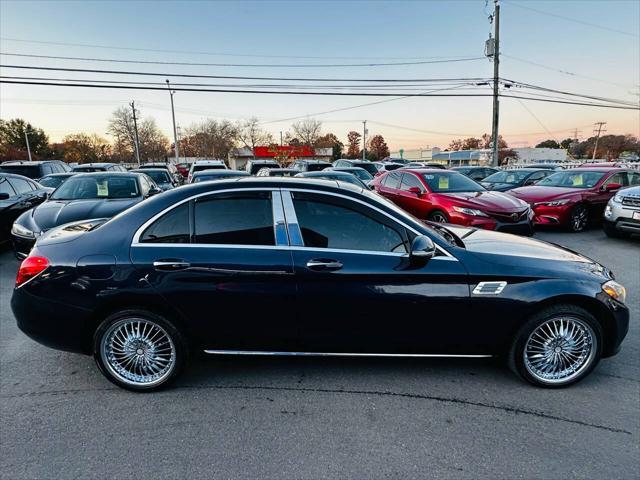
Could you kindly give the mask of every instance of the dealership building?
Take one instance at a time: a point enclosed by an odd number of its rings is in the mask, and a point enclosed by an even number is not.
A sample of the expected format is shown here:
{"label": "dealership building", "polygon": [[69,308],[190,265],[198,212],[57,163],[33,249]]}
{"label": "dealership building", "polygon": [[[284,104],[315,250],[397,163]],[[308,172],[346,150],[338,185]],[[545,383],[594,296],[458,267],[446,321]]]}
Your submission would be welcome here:
{"label": "dealership building", "polygon": [[333,157],[333,148],[316,148],[305,146],[274,145],[272,146],[257,146],[252,149],[247,147],[237,148],[230,151],[228,158],[229,168],[243,170],[249,160],[270,160],[279,159],[284,160],[289,163],[297,159],[332,161]]}

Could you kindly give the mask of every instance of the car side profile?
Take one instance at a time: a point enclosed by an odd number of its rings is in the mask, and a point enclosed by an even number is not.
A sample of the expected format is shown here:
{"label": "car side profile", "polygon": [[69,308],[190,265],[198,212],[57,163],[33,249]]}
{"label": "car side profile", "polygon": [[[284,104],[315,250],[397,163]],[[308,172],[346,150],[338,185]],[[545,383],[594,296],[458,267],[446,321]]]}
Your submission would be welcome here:
{"label": "car side profile", "polygon": [[376,192],[385,197],[418,218],[440,223],[448,223],[526,235],[533,235],[532,212],[527,203],[503,193],[488,191],[478,183],[455,171],[438,169],[400,169],[376,178],[370,184]]}
{"label": "car side profile", "polygon": [[5,244],[10,241],[10,234],[13,223],[23,213],[45,201],[48,195],[52,190],[43,186],[28,178],[20,175],[0,173],[0,244]]}
{"label": "car side profile", "polygon": [[509,191],[508,193],[530,204],[535,214],[534,221],[535,225],[561,226],[573,232],[579,232],[584,230],[590,222],[601,221],[607,202],[620,189],[629,186],[640,185],[640,172],[625,169],[600,167],[589,167],[559,171],[541,180],[533,186],[520,187]]}
{"label": "car side profile", "polygon": [[176,378],[192,351],[211,355],[344,355],[505,357],[515,372],[537,386],[562,387],[584,378],[602,358],[616,354],[627,332],[629,316],[624,288],[614,280],[612,272],[592,260],[544,242],[484,230],[424,224],[387,201],[364,189],[305,179],[242,178],[236,180],[198,183],[163,193],[107,221],[81,222],[61,226],[44,234],[19,269],[11,303],[19,328],[33,339],[54,348],[92,355],[103,374],[116,385],[140,392],[165,386]]}

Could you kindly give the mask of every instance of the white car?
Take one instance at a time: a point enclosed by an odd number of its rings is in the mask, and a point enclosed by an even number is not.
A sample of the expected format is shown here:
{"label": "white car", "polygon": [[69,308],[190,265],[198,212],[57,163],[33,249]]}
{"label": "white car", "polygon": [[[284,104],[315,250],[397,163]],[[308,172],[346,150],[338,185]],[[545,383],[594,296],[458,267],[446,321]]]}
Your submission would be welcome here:
{"label": "white car", "polygon": [[199,171],[205,170],[224,169],[228,169],[226,163],[222,160],[200,160],[192,163],[188,174],[187,183],[191,183],[192,177],[194,172]]}

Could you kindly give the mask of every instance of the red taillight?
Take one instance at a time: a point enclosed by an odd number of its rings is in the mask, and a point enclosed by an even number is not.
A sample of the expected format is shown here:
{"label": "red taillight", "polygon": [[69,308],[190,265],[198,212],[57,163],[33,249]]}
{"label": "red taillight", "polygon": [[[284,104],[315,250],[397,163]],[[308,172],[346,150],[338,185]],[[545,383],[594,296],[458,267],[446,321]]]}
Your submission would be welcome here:
{"label": "red taillight", "polygon": [[15,288],[19,287],[42,272],[49,267],[49,262],[47,258],[40,256],[29,256],[21,264],[17,274]]}

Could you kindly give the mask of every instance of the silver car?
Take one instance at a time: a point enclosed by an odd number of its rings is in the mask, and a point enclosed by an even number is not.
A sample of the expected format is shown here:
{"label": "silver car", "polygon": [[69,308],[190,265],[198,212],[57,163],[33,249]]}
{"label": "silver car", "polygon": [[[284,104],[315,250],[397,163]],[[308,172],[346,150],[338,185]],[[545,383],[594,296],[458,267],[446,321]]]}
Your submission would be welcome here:
{"label": "silver car", "polygon": [[607,236],[612,237],[623,237],[634,233],[640,235],[640,186],[637,186],[621,190],[614,196],[610,199],[605,209],[604,216],[603,228]]}

